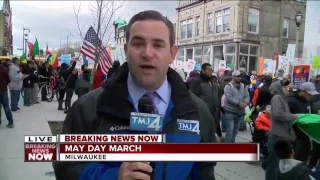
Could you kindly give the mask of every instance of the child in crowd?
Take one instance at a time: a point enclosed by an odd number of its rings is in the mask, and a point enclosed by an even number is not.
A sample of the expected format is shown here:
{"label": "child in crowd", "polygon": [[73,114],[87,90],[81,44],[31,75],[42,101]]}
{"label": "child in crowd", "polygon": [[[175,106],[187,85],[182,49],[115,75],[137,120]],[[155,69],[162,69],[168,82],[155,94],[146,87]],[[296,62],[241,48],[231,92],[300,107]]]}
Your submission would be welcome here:
{"label": "child in crowd", "polygon": [[279,165],[279,170],[277,174],[277,180],[314,180],[316,179],[311,176],[310,176],[308,167],[303,163],[300,161],[294,159],[294,152],[292,144],[288,141],[284,140],[281,140],[277,141],[274,147],[276,155],[280,158]]}
{"label": "child in crowd", "polygon": [[270,113],[271,115],[271,105],[268,105],[264,107],[261,107],[260,111],[261,109],[262,113],[260,114],[259,114],[254,123],[255,123],[255,126],[256,130],[265,132],[266,136],[269,131],[271,126]]}

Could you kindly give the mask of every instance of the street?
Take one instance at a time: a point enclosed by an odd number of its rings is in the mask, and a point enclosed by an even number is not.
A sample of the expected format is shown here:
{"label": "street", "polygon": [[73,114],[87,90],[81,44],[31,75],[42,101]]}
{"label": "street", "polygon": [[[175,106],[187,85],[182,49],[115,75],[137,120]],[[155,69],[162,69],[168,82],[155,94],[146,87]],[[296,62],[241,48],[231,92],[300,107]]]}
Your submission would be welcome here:
{"label": "street", "polygon": [[[2,108],[2,122],[0,130],[0,139],[1,143],[0,150],[0,179],[3,180],[51,180],[55,179],[53,174],[45,174],[48,172],[52,172],[52,168],[51,163],[37,163],[25,162],[23,161],[24,157],[24,135],[52,135],[47,121],[63,121],[65,116],[64,112],[56,110],[58,105],[56,98],[51,102],[42,102],[39,104],[33,105],[29,107],[24,107],[21,99],[20,102],[21,111],[17,112],[13,112],[15,127],[14,129],[9,129],[5,127],[7,121]],[[216,168],[215,167],[216,180],[264,180],[264,172],[260,166],[247,164],[242,162],[219,162]],[[249,129],[247,131],[238,133],[237,142],[246,142],[250,141],[251,135]],[[76,100],[76,95],[72,100]]]}

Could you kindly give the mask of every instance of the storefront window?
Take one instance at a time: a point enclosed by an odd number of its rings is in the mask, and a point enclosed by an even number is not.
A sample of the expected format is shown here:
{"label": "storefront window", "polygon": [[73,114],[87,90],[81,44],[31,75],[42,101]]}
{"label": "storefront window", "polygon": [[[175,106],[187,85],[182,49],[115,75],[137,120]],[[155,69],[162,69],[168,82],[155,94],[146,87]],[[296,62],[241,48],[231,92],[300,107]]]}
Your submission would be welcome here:
{"label": "storefront window", "polygon": [[240,48],[239,66],[241,68],[245,68],[247,72],[257,71],[258,58],[259,54],[259,46],[254,45],[242,44],[241,43]]}
{"label": "storefront window", "polygon": [[194,55],[194,59],[192,60],[195,60],[197,64],[201,64],[202,58],[202,47],[200,46],[201,47],[196,47],[194,48],[195,52]]}
{"label": "storefront window", "polygon": [[202,60],[201,64],[206,63],[210,63],[210,60],[211,50],[210,46],[203,46],[203,53]]}
{"label": "storefront window", "polygon": [[235,44],[228,44],[226,45],[225,46],[225,56],[226,66],[230,68],[230,69],[234,69],[235,65],[234,67],[235,62],[234,64],[235,60]]}
{"label": "storefront window", "polygon": [[193,49],[192,48],[190,49],[186,49],[186,61],[188,61],[188,59],[193,59]]}

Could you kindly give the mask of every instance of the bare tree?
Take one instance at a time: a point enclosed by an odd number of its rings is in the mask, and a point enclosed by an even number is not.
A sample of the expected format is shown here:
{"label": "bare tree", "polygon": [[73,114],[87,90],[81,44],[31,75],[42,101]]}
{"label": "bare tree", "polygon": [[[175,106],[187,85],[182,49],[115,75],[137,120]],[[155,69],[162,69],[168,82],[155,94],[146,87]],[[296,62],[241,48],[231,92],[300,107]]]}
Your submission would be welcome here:
{"label": "bare tree", "polygon": [[[99,50],[100,44],[101,43],[106,47],[110,45],[114,42],[115,38],[115,34],[114,30],[113,21],[114,21],[118,11],[123,7],[124,3],[124,1],[111,0],[106,1],[102,0],[95,0],[94,2],[90,3],[89,8],[91,15],[88,19],[88,21],[90,24],[95,30],[101,42],[100,42],[94,45],[95,47],[95,62],[93,71],[93,75],[94,75],[97,65],[97,64],[100,59],[100,54]],[[79,16],[80,18],[81,6],[81,2],[78,8],[74,7],[76,6],[73,7],[77,25],[77,30],[79,31],[78,35],[79,35],[82,41],[84,40],[83,31],[86,25],[82,26],[80,25]]]}

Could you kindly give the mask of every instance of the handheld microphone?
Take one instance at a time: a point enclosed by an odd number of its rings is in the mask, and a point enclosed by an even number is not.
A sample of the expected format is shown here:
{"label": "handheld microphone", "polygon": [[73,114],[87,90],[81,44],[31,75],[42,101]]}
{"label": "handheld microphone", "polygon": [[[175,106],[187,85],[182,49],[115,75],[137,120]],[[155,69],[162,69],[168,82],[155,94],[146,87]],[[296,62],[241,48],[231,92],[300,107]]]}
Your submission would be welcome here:
{"label": "handheld microphone", "polygon": [[[145,133],[152,132],[161,132],[162,130],[163,123],[163,119],[161,115],[157,114],[152,114],[154,111],[155,107],[152,98],[146,95],[145,95],[139,100],[138,105],[138,109],[139,113],[135,112],[132,112],[130,116],[130,130],[138,131],[141,132]],[[143,173],[150,175],[151,179],[153,176],[153,172],[149,173],[139,170],[137,171]],[[155,165],[154,163],[153,163],[149,165],[151,165],[153,169]]]}
{"label": "handheld microphone", "polygon": [[139,100],[138,105],[139,112],[132,112],[130,116],[130,130],[136,131],[151,132],[157,133],[162,131],[163,122],[163,118],[162,115],[156,114],[151,114],[153,113],[155,108],[154,106],[153,99],[148,96],[144,96]]}

